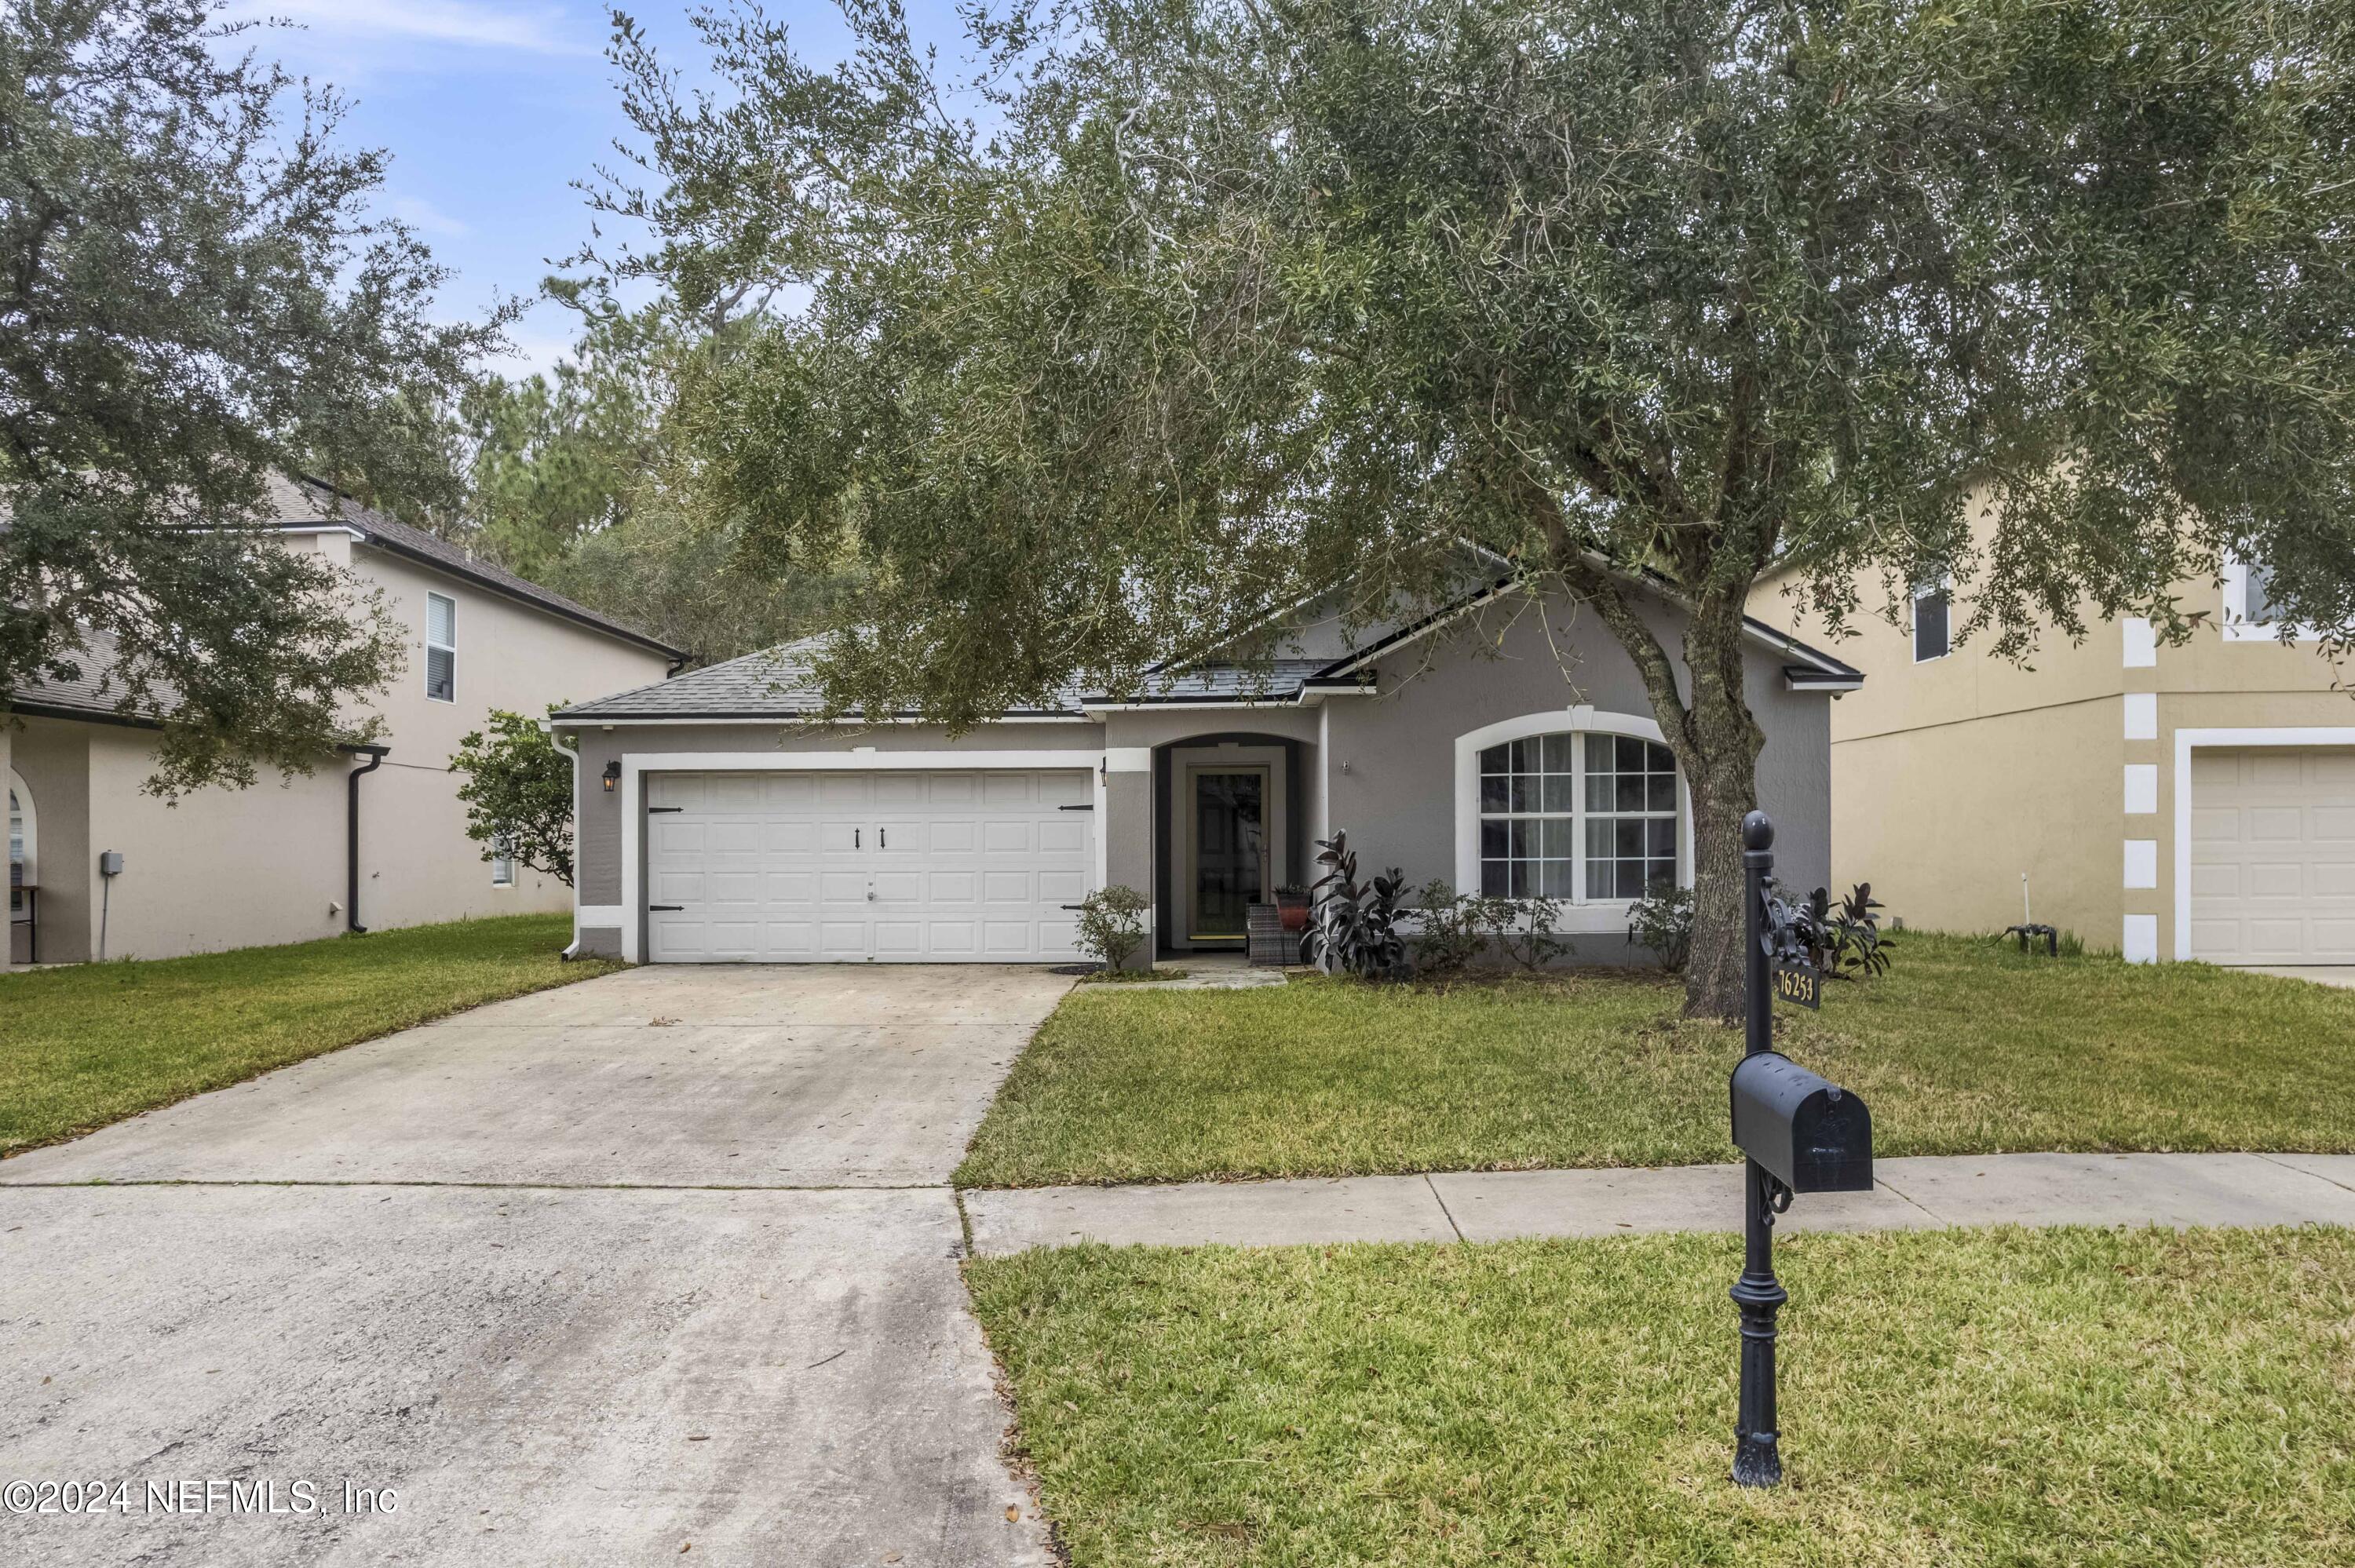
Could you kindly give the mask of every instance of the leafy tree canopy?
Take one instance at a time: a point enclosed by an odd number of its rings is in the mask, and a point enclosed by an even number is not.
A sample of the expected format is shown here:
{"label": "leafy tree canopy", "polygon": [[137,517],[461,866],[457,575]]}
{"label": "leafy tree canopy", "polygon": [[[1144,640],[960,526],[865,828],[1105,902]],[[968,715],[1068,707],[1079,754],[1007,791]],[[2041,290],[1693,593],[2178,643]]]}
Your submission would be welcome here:
{"label": "leafy tree canopy", "polygon": [[408,228],[368,215],[387,164],[381,152],[337,150],[338,100],[306,87],[289,122],[290,79],[232,48],[244,26],[220,20],[215,0],[0,0],[0,716],[15,683],[76,679],[101,644],[123,712],[164,723],[157,788],[251,782],[257,763],[307,771],[329,746],[372,732],[348,706],[398,670],[400,645],[380,613],[317,556],[262,546],[256,533],[272,476],[314,473],[363,498],[419,516],[458,499],[443,409],[502,323],[436,327],[426,315],[443,274]]}
{"label": "leafy tree canopy", "polygon": [[[709,503],[777,558],[852,539],[871,575],[825,667],[835,699],[970,722],[1087,673],[1119,686],[1152,659],[1201,651],[1266,609],[1342,589],[1369,615],[1434,593],[1467,541],[1576,600],[1633,658],[1693,792],[1698,919],[1689,1003],[1727,1012],[1739,996],[1739,818],[1753,802],[1760,732],[1742,696],[1741,612],[1761,572],[1788,559],[1836,620],[1859,609],[1858,577],[1955,574],[1980,633],[2014,656],[2096,614],[2145,613],[2183,635],[2179,589],[2235,550],[2264,559],[2292,618],[2352,626],[2355,12],[2335,0],[1071,0],[974,16],[960,74],[913,44],[896,0],[848,0],[854,57],[828,67],[797,54],[783,25],[739,5],[702,21],[720,92],[686,98],[625,17],[615,34],[643,164],[600,196],[655,237],[615,267],[659,276],[688,312],[756,286],[784,302],[746,346],[694,380],[686,422]],[[1629,582],[1645,572],[1688,609],[1670,646],[1634,608]],[[1981,531],[1965,514],[1975,488],[1994,509]]]}
{"label": "leafy tree canopy", "polygon": [[813,629],[842,593],[848,571],[840,558],[807,560],[780,572],[747,566],[738,533],[700,505],[682,459],[672,409],[682,372],[725,355],[746,330],[741,322],[708,328],[661,305],[625,312],[604,291],[557,278],[549,290],[581,314],[581,334],[571,354],[548,374],[512,382],[488,378],[468,392],[460,411],[467,454],[467,505],[444,531],[503,566],[711,661],[774,645]]}
{"label": "leafy tree canopy", "polygon": [[[449,762],[460,778],[456,797],[466,806],[468,836],[485,844],[481,858],[490,862],[502,848],[521,863],[557,878],[569,887],[574,885],[573,758],[558,750],[537,719],[504,710],[492,710],[485,729],[466,733]],[[551,705],[550,714],[567,705]]]}

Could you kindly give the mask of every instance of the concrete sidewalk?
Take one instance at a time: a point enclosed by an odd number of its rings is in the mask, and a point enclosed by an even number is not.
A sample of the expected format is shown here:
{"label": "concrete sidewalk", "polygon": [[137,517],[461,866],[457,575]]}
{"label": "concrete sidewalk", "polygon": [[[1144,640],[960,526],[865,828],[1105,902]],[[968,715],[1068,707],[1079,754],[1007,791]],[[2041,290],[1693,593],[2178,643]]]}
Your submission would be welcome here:
{"label": "concrete sidewalk", "polygon": [[[975,1253],[987,1255],[1090,1241],[1118,1245],[1299,1245],[1383,1241],[1491,1241],[1530,1236],[1593,1236],[1682,1230],[1739,1230],[1742,1213],[1739,1165],[1646,1169],[1562,1170],[1153,1186],[967,1191],[963,1196]],[[2355,1225],[2355,1155],[2024,1153],[1882,1160],[1871,1192],[1805,1195],[1777,1224],[1791,1230],[1860,1231],[1988,1224]]]}

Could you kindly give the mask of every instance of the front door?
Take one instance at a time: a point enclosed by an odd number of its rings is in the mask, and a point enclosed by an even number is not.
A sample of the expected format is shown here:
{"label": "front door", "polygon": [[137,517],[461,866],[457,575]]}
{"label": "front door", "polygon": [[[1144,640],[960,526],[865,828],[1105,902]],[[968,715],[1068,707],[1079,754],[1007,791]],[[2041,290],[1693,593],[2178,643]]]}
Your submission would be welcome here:
{"label": "front door", "polygon": [[1264,767],[1192,771],[1193,812],[1190,940],[1242,943],[1247,937],[1247,906],[1267,900],[1267,800],[1270,773]]}

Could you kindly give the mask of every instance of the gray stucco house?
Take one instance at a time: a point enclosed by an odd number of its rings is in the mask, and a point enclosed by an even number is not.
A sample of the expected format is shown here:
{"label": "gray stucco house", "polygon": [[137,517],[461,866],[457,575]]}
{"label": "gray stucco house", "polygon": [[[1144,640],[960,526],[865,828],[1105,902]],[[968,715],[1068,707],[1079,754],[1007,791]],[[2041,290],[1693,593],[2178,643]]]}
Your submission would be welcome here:
{"label": "gray stucco house", "polygon": [[[1630,660],[1577,606],[1496,584],[1413,624],[1346,636],[1337,617],[1309,611],[1274,635],[1275,656],[1159,678],[1135,697],[1075,694],[1040,711],[1011,712],[958,736],[918,721],[819,723],[805,645],[791,645],[566,709],[550,721],[558,744],[579,756],[576,949],[642,961],[1052,961],[1074,958],[1074,906],[1094,887],[1122,883],[1147,893],[1159,954],[1241,948],[1246,905],[1312,879],[1313,841],[1345,828],[1365,870],[1399,865],[1410,881],[1558,900],[1580,962],[1626,961],[1625,906],[1654,877],[1690,878],[1689,803]],[[1753,621],[1747,692],[1767,736],[1759,772],[1762,802],[1777,819],[1779,866],[1800,887],[1825,881],[1829,863],[1829,703],[1863,679],[1843,662]],[[1679,648],[1681,610],[1648,591],[1644,601],[1667,647]]]}

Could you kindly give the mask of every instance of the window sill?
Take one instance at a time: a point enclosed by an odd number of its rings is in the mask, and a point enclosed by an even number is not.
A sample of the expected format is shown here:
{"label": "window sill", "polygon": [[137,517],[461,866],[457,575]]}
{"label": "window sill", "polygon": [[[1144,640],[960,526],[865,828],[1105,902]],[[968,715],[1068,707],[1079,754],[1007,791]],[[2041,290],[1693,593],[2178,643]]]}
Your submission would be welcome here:
{"label": "window sill", "polygon": [[[2279,623],[2255,623],[2239,620],[2227,620],[2222,627],[2223,639],[2229,642],[2281,642]],[[2323,641],[2318,630],[2308,627],[2299,627],[2295,630],[2291,640],[2292,643],[2308,643]]]}

